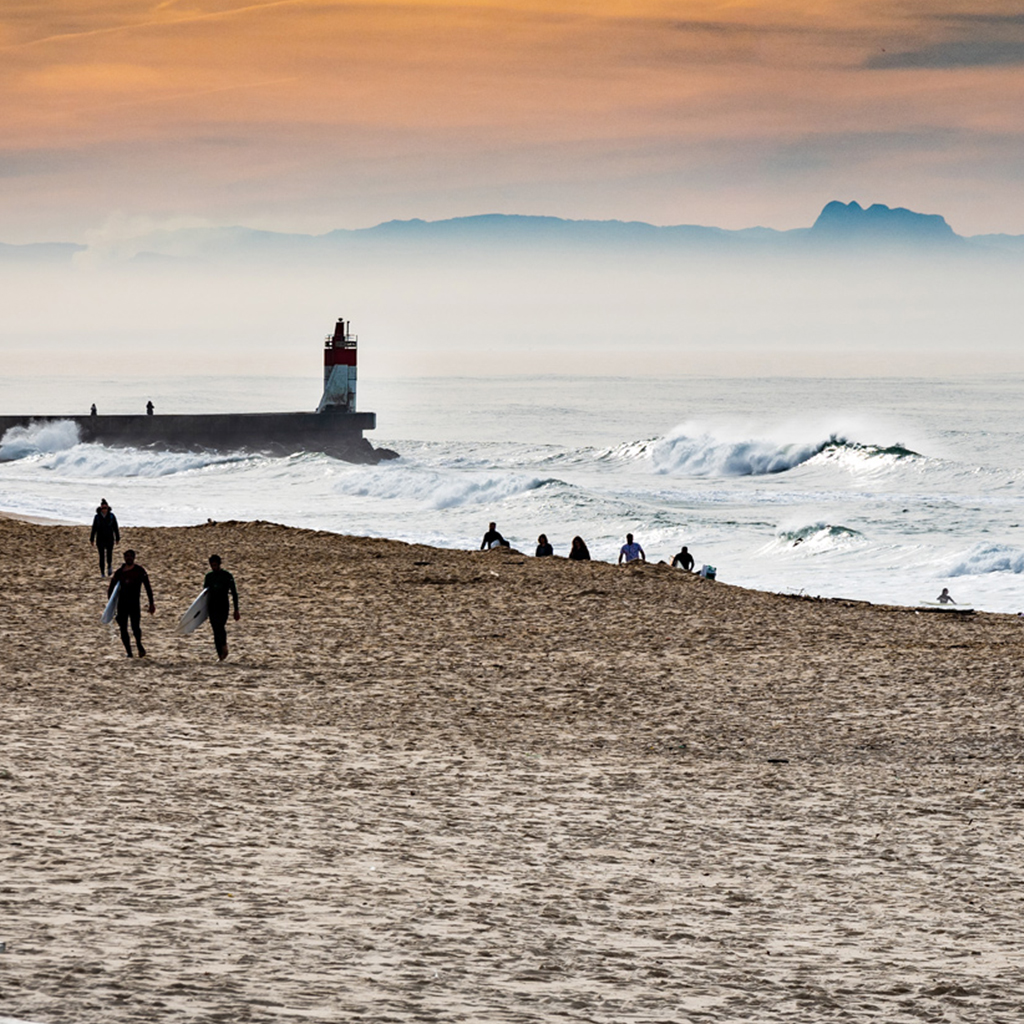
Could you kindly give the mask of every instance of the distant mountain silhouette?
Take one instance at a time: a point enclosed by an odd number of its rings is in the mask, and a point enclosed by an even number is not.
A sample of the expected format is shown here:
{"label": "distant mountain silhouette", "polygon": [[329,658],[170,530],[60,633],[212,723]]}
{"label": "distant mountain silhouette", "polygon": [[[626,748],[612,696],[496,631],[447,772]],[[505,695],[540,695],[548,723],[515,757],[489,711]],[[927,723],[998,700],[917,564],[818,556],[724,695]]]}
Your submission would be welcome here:
{"label": "distant mountain silhouette", "polygon": [[874,204],[866,209],[855,201],[847,204],[833,200],[825,206],[809,232],[810,238],[837,242],[921,244],[956,244],[964,240],[955,233],[942,216],[917,213],[905,208],[893,208],[880,204]]}
{"label": "distant mountain silhouette", "polygon": [[[1024,254],[1024,236],[990,235],[964,238],[956,234],[943,217],[875,204],[865,208],[856,202],[831,201],[825,206],[811,227],[783,231],[761,227],[733,230],[691,224],[659,226],[644,222],[570,220],[547,216],[489,214],[430,221],[419,219],[390,221],[362,229],[338,229],[319,235],[282,233],[235,226],[157,230],[135,238],[117,240],[105,249],[90,249],[88,255],[109,263],[157,266],[162,262],[189,264],[257,263],[291,261],[327,266],[346,256],[375,255],[384,258],[394,254],[424,260],[440,254],[478,258],[481,254],[521,258],[524,251],[553,254],[590,253],[621,260],[644,254],[656,257],[674,254],[697,256],[747,253],[754,257],[821,252],[859,254],[876,249],[916,252],[985,252],[1008,259]],[[77,244],[0,245],[0,265],[70,262],[73,254],[87,248]]]}

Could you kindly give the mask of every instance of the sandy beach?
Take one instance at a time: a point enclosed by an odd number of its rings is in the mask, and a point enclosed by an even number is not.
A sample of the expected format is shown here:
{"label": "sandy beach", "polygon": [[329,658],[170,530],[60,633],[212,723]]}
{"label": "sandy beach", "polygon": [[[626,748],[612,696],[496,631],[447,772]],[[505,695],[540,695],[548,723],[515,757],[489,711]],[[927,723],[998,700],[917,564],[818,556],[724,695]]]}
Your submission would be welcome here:
{"label": "sandy beach", "polygon": [[[578,564],[505,552],[457,552],[252,523],[122,531],[153,579],[157,614],[142,617],[148,658],[128,661],[115,631],[98,622],[106,597],[86,528],[0,520],[3,587],[0,780],[0,1014],[53,1024],[262,1021],[964,1021],[1016,1023],[1024,990],[1024,772],[1020,723],[1024,623],[1012,616],[943,614],[752,592],[655,565]],[[229,623],[230,659],[218,664],[209,628],[179,639],[173,625],[200,588],[208,554],[218,551],[238,581],[243,619]]]}

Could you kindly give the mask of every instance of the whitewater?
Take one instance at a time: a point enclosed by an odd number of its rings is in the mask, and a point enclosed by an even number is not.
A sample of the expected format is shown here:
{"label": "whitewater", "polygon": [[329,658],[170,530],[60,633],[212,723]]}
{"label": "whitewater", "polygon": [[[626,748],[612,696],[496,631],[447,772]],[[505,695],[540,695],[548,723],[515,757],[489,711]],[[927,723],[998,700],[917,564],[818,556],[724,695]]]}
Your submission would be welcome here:
{"label": "whitewater", "polygon": [[[1024,471],[1020,467],[1024,378],[918,379],[649,379],[641,377],[533,377],[361,381],[360,407],[379,414],[373,443],[398,450],[400,460],[361,467],[311,452],[276,458],[254,453],[182,453],[81,444],[69,420],[10,431],[0,441],[0,511],[87,524],[102,496],[114,507],[127,540],[133,526],[188,525],[212,520],[264,520],[341,533],[385,537],[446,547],[476,548],[490,520],[518,549],[531,554],[542,532],[564,556],[574,535],[583,536],[595,558],[614,561],[627,531],[636,534],[650,561],[668,560],[685,543],[700,564],[715,565],[719,580],[763,590],[911,605],[934,599],[947,586],[958,603],[1004,613],[1024,610]],[[74,381],[21,378],[0,383],[0,407],[7,412],[65,413],[98,398],[105,413],[136,411],[155,388],[158,412],[272,411],[313,407],[317,399],[309,380],[252,378]],[[143,554],[151,570],[159,570],[159,551]]]}

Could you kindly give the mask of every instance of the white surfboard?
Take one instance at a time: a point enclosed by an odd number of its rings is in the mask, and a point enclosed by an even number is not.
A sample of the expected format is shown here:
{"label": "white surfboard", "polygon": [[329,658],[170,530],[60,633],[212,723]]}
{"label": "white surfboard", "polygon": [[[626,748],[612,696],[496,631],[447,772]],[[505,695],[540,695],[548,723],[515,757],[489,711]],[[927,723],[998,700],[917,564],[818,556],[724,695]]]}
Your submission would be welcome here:
{"label": "white surfboard", "polygon": [[205,588],[193,602],[181,617],[176,628],[176,635],[185,635],[189,634],[199,627],[208,617],[208,592]]}
{"label": "white surfboard", "polygon": [[101,623],[108,624],[112,622],[116,616],[120,587],[121,585],[119,581],[114,587],[107,604],[101,616]]}
{"label": "white surfboard", "polygon": [[943,611],[948,612],[973,613],[974,609],[973,606],[958,604],[954,602],[949,603],[934,601],[921,601],[917,607],[920,611],[939,612]]}

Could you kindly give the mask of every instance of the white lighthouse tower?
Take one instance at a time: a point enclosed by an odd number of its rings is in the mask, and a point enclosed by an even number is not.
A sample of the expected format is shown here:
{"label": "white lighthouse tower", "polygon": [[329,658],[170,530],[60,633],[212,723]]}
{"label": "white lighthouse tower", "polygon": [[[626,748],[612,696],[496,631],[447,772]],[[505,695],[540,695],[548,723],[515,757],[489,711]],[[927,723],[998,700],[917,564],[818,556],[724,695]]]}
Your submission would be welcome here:
{"label": "white lighthouse tower", "polygon": [[349,323],[339,317],[333,335],[326,336],[324,351],[324,391],[316,412],[354,412],[356,407],[357,349],[357,337],[349,333]]}

